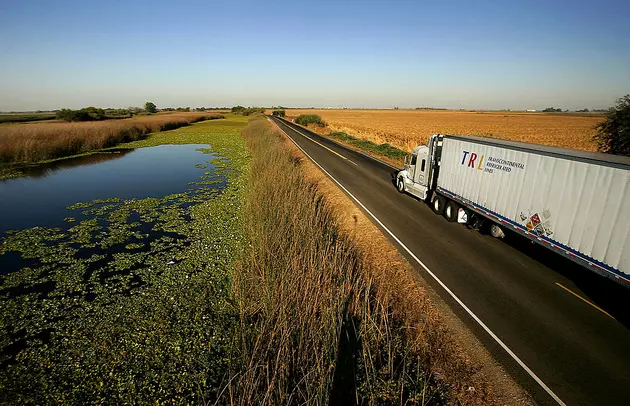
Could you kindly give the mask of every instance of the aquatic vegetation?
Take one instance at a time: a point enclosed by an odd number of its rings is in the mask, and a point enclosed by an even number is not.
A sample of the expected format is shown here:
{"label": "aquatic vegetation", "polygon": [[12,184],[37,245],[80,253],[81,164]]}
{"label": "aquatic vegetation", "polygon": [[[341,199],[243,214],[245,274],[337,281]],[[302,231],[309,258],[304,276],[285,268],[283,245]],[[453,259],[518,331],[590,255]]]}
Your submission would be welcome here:
{"label": "aquatic vegetation", "polygon": [[122,146],[132,148],[171,143],[209,144],[214,170],[205,173],[191,185],[182,185],[183,192],[157,198],[123,200],[114,198],[74,204],[68,208],[73,214],[65,219],[65,228],[33,228],[9,232],[0,243],[0,256],[19,254],[24,267],[0,276],[0,382],[5,403],[84,403],[88,398],[91,403],[149,403],[155,400],[198,403],[215,397],[229,369],[234,330],[238,325],[238,313],[229,296],[232,264],[246,242],[242,227],[243,201],[249,157],[239,132],[246,120],[237,118],[196,124],[174,131],[155,134],[147,139]]}

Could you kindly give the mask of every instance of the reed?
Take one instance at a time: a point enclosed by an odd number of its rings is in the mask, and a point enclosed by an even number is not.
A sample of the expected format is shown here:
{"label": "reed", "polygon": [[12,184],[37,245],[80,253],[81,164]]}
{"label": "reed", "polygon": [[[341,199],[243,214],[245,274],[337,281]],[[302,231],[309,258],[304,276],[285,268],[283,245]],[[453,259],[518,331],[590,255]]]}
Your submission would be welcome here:
{"label": "reed", "polygon": [[203,120],[224,118],[222,114],[212,113],[174,113],[143,116],[125,119],[85,122],[62,123],[58,122],[40,123],[16,124],[0,126],[0,164],[23,163],[31,163],[65,157],[114,146],[121,143],[133,141],[144,138],[150,133],[170,130]]}

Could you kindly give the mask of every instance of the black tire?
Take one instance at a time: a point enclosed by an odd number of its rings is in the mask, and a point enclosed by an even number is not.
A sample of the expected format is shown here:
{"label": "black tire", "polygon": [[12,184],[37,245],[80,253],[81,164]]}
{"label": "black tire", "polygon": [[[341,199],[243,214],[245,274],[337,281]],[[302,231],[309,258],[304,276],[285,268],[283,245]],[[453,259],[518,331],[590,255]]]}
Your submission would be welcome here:
{"label": "black tire", "polygon": [[402,177],[398,177],[397,182],[397,189],[399,193],[405,193],[405,186],[404,181]]}
{"label": "black tire", "polygon": [[454,202],[452,201],[448,201],[445,206],[444,209],[444,216],[449,222],[453,222],[457,221],[457,218],[459,206]]}
{"label": "black tire", "polygon": [[431,200],[431,207],[434,213],[440,215],[443,213],[445,204],[445,199],[441,196],[435,193],[434,194]]}

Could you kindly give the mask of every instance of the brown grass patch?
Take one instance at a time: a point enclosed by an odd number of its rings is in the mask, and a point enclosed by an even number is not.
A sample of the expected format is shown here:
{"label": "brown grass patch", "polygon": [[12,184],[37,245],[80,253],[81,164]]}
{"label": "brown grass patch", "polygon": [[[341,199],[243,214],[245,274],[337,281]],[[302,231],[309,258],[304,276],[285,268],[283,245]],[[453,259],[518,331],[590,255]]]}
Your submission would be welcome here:
{"label": "brown grass patch", "polygon": [[144,137],[151,132],[171,130],[200,120],[223,118],[223,115],[215,113],[173,113],[134,117],[135,118],[89,122],[59,123],[61,122],[17,124],[0,126],[0,164],[25,162],[29,163],[59,158],[84,153],[90,151],[114,146],[120,143],[133,141]]}
{"label": "brown grass patch", "polygon": [[409,151],[417,145],[424,144],[432,134],[478,135],[590,151],[596,151],[596,143],[592,140],[596,132],[593,127],[604,118],[600,116],[562,115],[539,113],[438,111],[394,110],[287,110],[287,119],[291,119],[301,114],[319,114],[329,125],[331,131],[339,131],[380,144],[388,143],[398,148]]}

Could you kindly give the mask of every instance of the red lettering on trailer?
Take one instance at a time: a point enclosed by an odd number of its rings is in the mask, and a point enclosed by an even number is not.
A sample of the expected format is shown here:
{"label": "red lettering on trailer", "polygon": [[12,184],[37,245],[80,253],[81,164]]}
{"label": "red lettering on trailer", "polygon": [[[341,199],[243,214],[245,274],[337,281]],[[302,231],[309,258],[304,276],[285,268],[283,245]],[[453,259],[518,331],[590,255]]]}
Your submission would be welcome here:
{"label": "red lettering on trailer", "polygon": [[475,161],[477,157],[477,154],[475,153],[471,153],[470,156],[469,160],[468,167],[474,168],[475,166]]}

